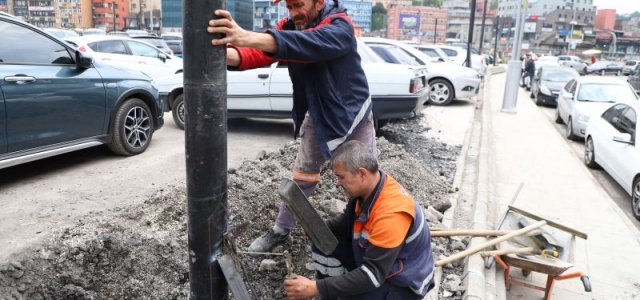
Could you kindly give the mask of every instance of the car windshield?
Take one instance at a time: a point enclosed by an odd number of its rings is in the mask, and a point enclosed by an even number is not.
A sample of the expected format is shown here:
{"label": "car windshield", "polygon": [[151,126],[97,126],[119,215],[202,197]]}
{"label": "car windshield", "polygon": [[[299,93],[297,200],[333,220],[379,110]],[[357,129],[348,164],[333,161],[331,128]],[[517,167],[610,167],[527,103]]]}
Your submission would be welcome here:
{"label": "car windshield", "polygon": [[106,32],[104,30],[98,29],[86,29],[88,30],[84,30],[83,35],[106,35]]}
{"label": "car windshield", "polygon": [[635,66],[636,64],[636,62],[634,61],[627,61],[625,65],[628,66]]}
{"label": "car windshield", "polygon": [[556,82],[567,82],[576,77],[567,72],[559,71],[552,71],[550,72],[543,72],[542,79],[543,81]]}
{"label": "car windshield", "polygon": [[433,58],[440,58],[440,56],[435,49],[419,47],[417,49],[424,53]]}
{"label": "car windshield", "polygon": [[539,57],[537,62],[542,63],[556,63],[558,62],[558,58],[556,57]]}
{"label": "car windshield", "polygon": [[68,37],[75,37],[79,35],[73,31],[67,30],[47,30],[47,32],[57,37],[62,39]]}
{"label": "car windshield", "polygon": [[373,45],[373,47],[385,48],[385,50],[402,64],[416,66],[420,65],[416,60],[415,58],[410,55],[400,48],[395,46],[387,45]]}
{"label": "car windshield", "polygon": [[172,43],[167,42],[167,43],[169,47],[173,52],[177,54],[182,53],[182,44],[181,42],[175,43],[177,42],[170,42]]}
{"label": "car windshield", "polygon": [[597,83],[581,84],[577,99],[578,101],[591,102],[605,102],[614,103],[623,100],[637,100],[637,96],[633,90],[627,86],[623,84]]}
{"label": "car windshield", "polygon": [[357,50],[361,58],[362,62],[369,63],[384,63],[385,61],[368,46],[364,43],[359,40],[357,42]]}

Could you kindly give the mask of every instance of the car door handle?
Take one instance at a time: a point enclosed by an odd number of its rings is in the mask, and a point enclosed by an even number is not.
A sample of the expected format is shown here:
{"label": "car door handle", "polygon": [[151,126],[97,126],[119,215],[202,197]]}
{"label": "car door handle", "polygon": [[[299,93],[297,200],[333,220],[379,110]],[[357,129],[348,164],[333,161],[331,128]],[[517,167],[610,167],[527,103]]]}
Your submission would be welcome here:
{"label": "car door handle", "polygon": [[32,76],[20,75],[16,75],[18,76],[8,76],[3,79],[7,82],[16,82],[20,83],[25,82],[35,82],[36,80],[36,78]]}
{"label": "car door handle", "polygon": [[269,78],[269,75],[267,74],[260,74],[259,73],[258,78],[265,79]]}

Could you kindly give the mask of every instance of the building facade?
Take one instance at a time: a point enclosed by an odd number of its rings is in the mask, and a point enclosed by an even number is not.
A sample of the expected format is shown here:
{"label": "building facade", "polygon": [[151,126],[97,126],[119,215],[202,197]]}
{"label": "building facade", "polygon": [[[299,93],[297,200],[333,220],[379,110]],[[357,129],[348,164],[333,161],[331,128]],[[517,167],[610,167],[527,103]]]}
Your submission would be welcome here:
{"label": "building facade", "polygon": [[[575,10],[576,13],[583,12],[590,12],[595,11],[593,4],[593,0],[529,0],[526,12],[527,15],[534,15],[539,17],[543,17],[555,10]],[[501,18],[508,17],[512,17],[517,14],[518,4],[523,2],[520,0],[499,0],[498,7],[498,14]]]}
{"label": "building facade", "polygon": [[272,0],[255,0],[253,3],[253,28],[252,30],[260,32],[264,31],[268,29],[274,28],[279,20],[283,18],[288,16],[288,10],[286,9],[286,5],[284,1],[277,4],[273,4]]}
{"label": "building facade", "polygon": [[[146,19],[146,24],[150,24],[151,20],[147,20],[152,17],[154,30],[161,31],[165,33],[172,32],[182,32],[183,28],[182,11],[182,0],[162,0],[162,3],[155,6],[156,9],[161,7],[162,9],[156,14],[156,10],[151,10],[155,13],[151,16],[146,10],[143,14]],[[228,0],[227,5],[227,9],[231,14],[233,18],[243,29],[252,30],[253,24],[253,4],[251,0]],[[136,11],[132,8],[132,13]]]}
{"label": "building facade", "polygon": [[164,32],[182,32],[182,26],[183,28],[182,19],[182,0],[162,0],[161,6],[162,10],[162,26]]}
{"label": "building facade", "polygon": [[355,26],[360,28],[364,32],[369,32],[371,29],[371,20],[373,4],[371,0],[343,0],[343,4],[347,9],[347,13],[352,20]]}
{"label": "building facade", "polygon": [[387,25],[386,38],[399,40],[414,41],[420,43],[444,43],[446,39],[449,18],[448,17],[448,10],[429,7],[395,7],[391,6],[387,11]]}
{"label": "building facade", "polygon": [[129,14],[128,1],[124,0],[94,0],[92,3],[92,23],[94,28],[102,28],[108,31],[120,31],[125,29],[125,23]]}
{"label": "building facade", "polygon": [[79,0],[56,0],[55,2],[56,12],[56,28],[80,28],[82,23],[82,2]]}
{"label": "building facade", "polygon": [[605,30],[613,30],[615,29],[616,19],[616,10],[614,9],[602,9],[597,11],[597,13],[595,23],[595,27],[596,29]]}

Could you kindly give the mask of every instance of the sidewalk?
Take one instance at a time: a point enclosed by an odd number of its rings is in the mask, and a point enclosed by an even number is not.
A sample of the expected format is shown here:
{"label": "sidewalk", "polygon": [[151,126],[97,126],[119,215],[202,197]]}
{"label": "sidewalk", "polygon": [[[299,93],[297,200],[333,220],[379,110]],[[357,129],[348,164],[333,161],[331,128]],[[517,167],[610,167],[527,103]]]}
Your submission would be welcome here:
{"label": "sidewalk", "polygon": [[[487,208],[486,229],[492,229],[513,196],[520,182],[524,182],[524,186],[514,205],[520,208],[545,217],[559,219],[563,223],[588,234],[588,240],[576,239],[575,266],[567,271],[582,271],[590,277],[593,292],[586,293],[579,279],[557,281],[553,289],[552,300],[609,299],[636,299],[640,297],[640,234],[587,170],[583,163],[571,150],[564,138],[556,131],[551,122],[529,98],[524,90],[520,89],[516,114],[501,113],[506,73],[492,75],[487,83],[490,97],[486,97],[483,104],[482,137],[480,154],[476,209]],[[485,269],[480,277],[487,277],[487,287],[493,286],[490,277],[497,278],[494,287],[497,292],[486,290],[486,295],[470,290],[467,299],[493,298],[500,294],[500,284],[502,269],[498,267],[497,276]],[[543,292],[515,285],[506,294],[506,299],[543,299]],[[541,274],[533,273],[524,279],[543,287],[547,278]],[[478,272],[479,257],[470,258],[470,273]],[[513,276],[523,278],[520,272],[512,272]]]}

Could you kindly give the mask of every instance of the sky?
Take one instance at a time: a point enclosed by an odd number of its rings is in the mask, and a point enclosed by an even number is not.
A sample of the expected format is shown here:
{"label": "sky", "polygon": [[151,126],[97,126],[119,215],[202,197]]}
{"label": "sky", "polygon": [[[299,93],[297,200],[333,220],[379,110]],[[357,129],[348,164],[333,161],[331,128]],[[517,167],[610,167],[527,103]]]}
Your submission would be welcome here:
{"label": "sky", "polygon": [[640,11],[640,0],[594,0],[593,2],[595,6],[599,9],[616,9],[617,14],[623,14],[632,13],[636,11]]}

